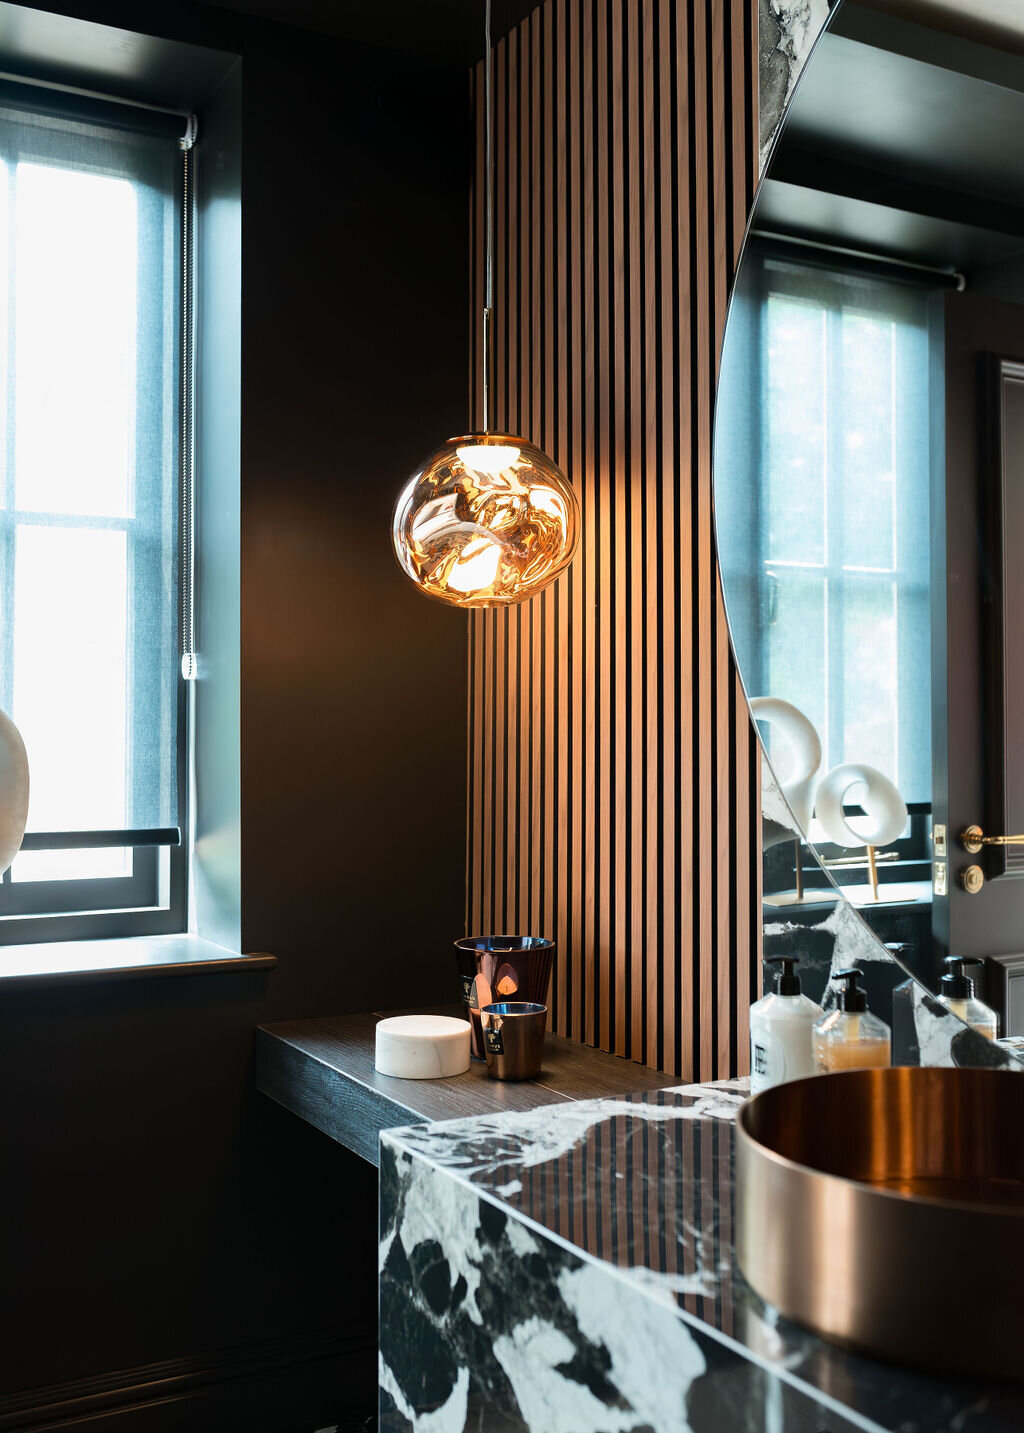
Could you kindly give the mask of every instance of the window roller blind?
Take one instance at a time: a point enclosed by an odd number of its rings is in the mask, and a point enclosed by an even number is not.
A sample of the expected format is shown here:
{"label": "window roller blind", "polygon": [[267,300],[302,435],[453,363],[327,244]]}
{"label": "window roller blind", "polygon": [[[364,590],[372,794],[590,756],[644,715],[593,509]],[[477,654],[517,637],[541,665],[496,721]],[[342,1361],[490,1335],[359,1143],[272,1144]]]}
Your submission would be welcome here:
{"label": "window roller blind", "polygon": [[32,783],[29,830],[109,829],[170,826],[178,823],[178,733],[180,694],[178,527],[180,312],[180,118],[94,102],[85,116],[82,99],[0,82],[0,245],[8,278],[0,299],[0,384],[5,414],[4,454],[0,476],[0,703],[20,727],[28,749]]}

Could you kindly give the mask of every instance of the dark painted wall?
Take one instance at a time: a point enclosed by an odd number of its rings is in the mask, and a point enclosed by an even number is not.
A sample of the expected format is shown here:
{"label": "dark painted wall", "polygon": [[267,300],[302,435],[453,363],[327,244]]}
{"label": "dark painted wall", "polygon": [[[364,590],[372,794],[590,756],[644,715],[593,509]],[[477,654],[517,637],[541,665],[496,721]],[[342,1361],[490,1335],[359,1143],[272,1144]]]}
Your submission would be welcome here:
{"label": "dark painted wall", "polygon": [[[448,992],[451,941],[465,919],[466,619],[424,601],[404,586],[389,549],[389,513],[398,486],[420,455],[464,423],[466,392],[466,80],[462,69],[421,71],[385,53],[193,6],[95,2],[48,8],[240,52],[242,58],[241,717],[241,924],[243,948],[276,952],[276,973],[65,986],[9,997],[0,1013],[4,1229],[0,1415],[14,1407],[13,1393],[125,1369],[112,1386],[130,1390],[142,1367],[172,1359],[176,1377],[199,1388],[186,1409],[171,1403],[120,1416],[116,1427],[315,1428],[374,1401],[375,1173],[259,1096],[251,1088],[254,1025],[286,1017],[434,1001]],[[241,1377],[251,1356],[264,1372]]]}
{"label": "dark painted wall", "polygon": [[382,1003],[393,1008],[434,997],[452,968],[449,940],[463,929],[465,884],[466,618],[423,599],[399,574],[390,547],[390,517],[398,486],[432,447],[465,427],[467,390],[468,86],[465,73],[408,71],[405,63],[324,41],[304,49],[302,63],[284,67],[275,41],[247,48],[244,59],[243,227],[242,782],[243,948],[293,952],[276,977],[283,996],[298,1013]]}

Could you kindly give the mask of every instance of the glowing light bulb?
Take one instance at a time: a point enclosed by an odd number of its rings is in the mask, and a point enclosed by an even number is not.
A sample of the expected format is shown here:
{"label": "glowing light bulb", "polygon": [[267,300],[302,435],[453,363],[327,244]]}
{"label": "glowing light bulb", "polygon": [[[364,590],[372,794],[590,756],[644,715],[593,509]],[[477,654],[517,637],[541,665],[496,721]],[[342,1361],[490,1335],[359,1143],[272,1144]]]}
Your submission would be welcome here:
{"label": "glowing light bulb", "polygon": [[538,510],[549,514],[560,521],[564,521],[565,515],[564,504],[558,494],[547,488],[530,488],[529,493],[529,498],[532,505]]}
{"label": "glowing light bulb", "polygon": [[457,456],[464,466],[480,474],[496,475],[515,464],[520,456],[520,448],[509,445],[470,444],[461,446],[456,449]]}
{"label": "glowing light bulb", "polygon": [[430,456],[404,487],[395,508],[392,534],[395,554],[404,572],[421,591],[442,601],[464,607],[500,606],[521,602],[541,591],[569,565],[578,544],[579,506],[571,486],[555,464],[533,445],[511,435],[485,433],[451,439]]}
{"label": "glowing light bulb", "polygon": [[501,546],[488,538],[476,538],[464,547],[460,557],[452,567],[447,580],[447,586],[459,593],[474,594],[482,590],[489,590],[493,584],[501,554]]}

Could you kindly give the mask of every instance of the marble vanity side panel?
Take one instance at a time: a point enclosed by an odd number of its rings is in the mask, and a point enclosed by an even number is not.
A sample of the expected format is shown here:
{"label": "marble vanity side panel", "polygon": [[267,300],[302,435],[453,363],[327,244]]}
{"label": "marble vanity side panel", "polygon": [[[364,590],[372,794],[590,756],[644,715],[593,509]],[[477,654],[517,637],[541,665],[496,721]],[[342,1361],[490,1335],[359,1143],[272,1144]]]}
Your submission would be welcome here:
{"label": "marble vanity side panel", "polygon": [[599,1261],[579,1257],[570,1247],[517,1218],[452,1174],[392,1143],[385,1134],[381,1149],[379,1433],[688,1433],[808,1433],[821,1429],[843,1433],[850,1427],[720,1341],[706,1336],[682,1319],[670,1294],[661,1297],[632,1287]]}

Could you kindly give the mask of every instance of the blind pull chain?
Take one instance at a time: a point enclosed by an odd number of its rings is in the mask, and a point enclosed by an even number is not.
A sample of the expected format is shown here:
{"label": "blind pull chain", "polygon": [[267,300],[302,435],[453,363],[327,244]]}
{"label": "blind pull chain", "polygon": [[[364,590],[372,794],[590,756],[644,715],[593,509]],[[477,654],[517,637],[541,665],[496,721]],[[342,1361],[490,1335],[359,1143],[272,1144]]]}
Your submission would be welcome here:
{"label": "blind pull chain", "polygon": [[193,682],[197,674],[194,614],[195,580],[194,503],[194,245],[195,211],[193,147],[196,139],[197,123],[195,115],[189,115],[185,133],[180,140],[183,171],[181,252],[182,268],[181,310],[180,443],[180,486],[181,523],[180,571],[181,575],[181,673],[184,680]]}

